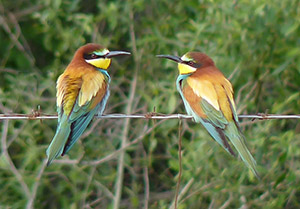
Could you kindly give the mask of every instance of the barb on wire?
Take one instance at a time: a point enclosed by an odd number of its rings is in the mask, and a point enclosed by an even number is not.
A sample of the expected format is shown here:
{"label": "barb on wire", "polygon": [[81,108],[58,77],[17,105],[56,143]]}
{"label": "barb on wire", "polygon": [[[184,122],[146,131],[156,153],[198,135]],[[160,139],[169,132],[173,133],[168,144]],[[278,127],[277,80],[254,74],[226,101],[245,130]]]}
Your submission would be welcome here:
{"label": "barb on wire", "polygon": [[[110,119],[122,119],[126,118],[137,119],[155,119],[159,120],[164,119],[192,119],[192,116],[187,115],[183,114],[170,114],[152,113],[149,113],[145,114],[136,114],[132,115],[120,114],[96,115],[95,117],[97,118]],[[0,114],[0,120],[32,120],[53,119],[57,119],[57,115],[46,114],[38,113],[39,114],[36,113],[32,114]],[[257,119],[261,120],[278,119],[300,119],[300,114],[293,115],[289,115],[271,114],[257,113],[259,114],[243,115],[238,115],[239,119],[250,119],[254,120]]]}

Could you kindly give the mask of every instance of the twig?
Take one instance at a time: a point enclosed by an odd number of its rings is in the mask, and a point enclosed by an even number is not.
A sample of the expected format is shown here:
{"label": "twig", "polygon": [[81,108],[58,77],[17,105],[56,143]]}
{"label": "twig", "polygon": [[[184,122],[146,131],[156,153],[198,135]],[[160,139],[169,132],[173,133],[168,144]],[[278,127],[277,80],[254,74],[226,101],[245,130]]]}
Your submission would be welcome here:
{"label": "twig", "polygon": [[29,15],[37,11],[41,10],[44,6],[40,5],[36,5],[31,7],[25,8],[25,9],[20,11],[16,11],[14,14],[16,19],[18,19],[18,20],[24,17],[25,16]]}
{"label": "twig", "polygon": [[97,198],[97,199],[88,204],[85,205],[85,208],[92,209],[92,205],[93,206],[98,203],[102,201],[104,199],[100,198]]}
{"label": "twig", "polygon": [[[257,89],[258,83],[259,82],[255,82],[255,83],[248,93],[247,94],[245,98],[244,96],[244,101],[248,101],[251,96],[252,98],[252,93]],[[243,105],[243,106],[239,108],[237,112],[238,114],[243,111],[243,109],[247,108],[246,107],[246,104]]]}
{"label": "twig", "polygon": [[[148,114],[132,114],[134,115],[126,114],[117,114],[99,115],[95,115],[96,118],[105,119],[154,119],[158,120],[169,119],[192,119],[193,117],[188,115],[182,114],[167,114],[155,113],[152,113]],[[38,120],[57,119],[57,115],[43,114],[38,115],[28,114],[17,114],[14,113],[10,114],[0,114],[0,120]],[[300,119],[300,114],[287,115],[283,114],[271,114],[257,113],[259,114],[242,115],[238,115],[239,119],[257,119],[261,120],[278,119]]]}
{"label": "twig", "polygon": [[19,128],[15,128],[15,130],[13,136],[10,137],[7,142],[7,149],[9,148],[12,143],[16,140],[19,135],[23,130],[26,125],[26,122],[23,122],[21,126]]}
{"label": "twig", "polygon": [[61,164],[70,164],[68,165],[78,164],[79,162],[79,160],[77,159],[73,160],[69,159],[61,159],[57,160],[54,160],[53,162]]}
{"label": "twig", "polygon": [[228,200],[219,208],[221,209],[225,209],[229,206],[233,199],[233,196],[231,192],[230,191],[229,196]]}
{"label": "twig", "polygon": [[7,142],[6,144],[8,129],[8,120],[5,120],[3,124],[2,135],[1,140],[2,148],[2,152],[7,161],[10,166],[9,167],[12,173],[13,173],[20,184],[27,198],[30,198],[30,191],[27,184],[25,182],[22,176],[16,168],[14,164],[9,155],[7,148]]}
{"label": "twig", "polygon": [[[190,198],[195,195],[208,188],[216,184],[216,182],[212,182],[214,183],[207,183],[203,186],[195,191],[192,192],[183,199],[182,199],[181,203],[183,203]],[[189,181],[190,182],[192,179]]]}
{"label": "twig", "polygon": [[132,141],[126,144],[127,145],[117,150],[110,154],[105,157],[98,160],[92,161],[83,161],[82,164],[91,165],[98,165],[108,161],[114,158],[120,153],[131,146],[138,143],[139,142],[148,134],[150,133],[158,126],[163,122],[166,120],[161,120],[163,121],[160,121],[147,130],[142,134],[136,138]]}
{"label": "twig", "polygon": [[[134,76],[130,87],[130,93],[128,103],[126,107],[126,114],[131,114],[132,110],[133,103],[135,95],[136,88],[137,82],[137,75],[139,64],[139,60],[137,52],[135,37],[133,21],[133,11],[130,9],[129,15],[131,20],[132,20],[130,26],[130,34],[132,45],[133,56],[135,60],[136,65],[135,66]],[[123,150],[120,155],[119,158],[117,174],[116,190],[115,192],[114,203],[113,209],[118,209],[119,208],[122,191],[123,178],[124,172],[124,162],[125,150]],[[126,118],[124,122],[124,126],[122,135],[122,139],[121,148],[122,148],[126,147],[128,138],[127,140],[129,130],[130,120],[129,118]]]}
{"label": "twig", "polygon": [[[124,165],[125,149],[123,149],[120,154],[118,163],[116,188],[114,200],[114,209],[118,209],[119,207],[121,197],[123,180],[124,170]],[[122,138],[121,147],[122,148],[126,147],[127,143],[127,139],[129,130],[130,119],[128,118],[126,118],[124,122],[123,130],[122,134]],[[134,98],[133,96],[134,94],[136,83],[136,75],[132,83],[130,90],[131,91],[128,104],[127,103],[126,113],[129,114],[130,114],[131,110],[132,102]]]}
{"label": "twig", "polygon": [[[149,202],[156,202],[164,200],[168,201],[171,200],[174,195],[174,191],[172,190],[168,191],[160,192],[152,192],[149,194],[150,200],[149,198]],[[130,197],[126,198],[125,200],[125,198],[121,201],[120,206],[122,208],[131,208],[132,206],[132,198]],[[139,200],[137,201],[142,201],[143,197],[144,199],[144,194],[140,194],[142,195],[138,195],[135,197]],[[156,207],[154,205],[154,208],[157,208],[158,207],[156,203]]]}
{"label": "twig", "polygon": [[88,130],[86,130],[82,136],[82,138],[84,138],[90,135],[94,130],[100,122],[102,120],[97,120],[93,122]]}
{"label": "twig", "polygon": [[19,74],[17,73],[19,72],[15,70],[10,68],[2,68],[1,70],[0,68],[0,72],[11,73],[15,75]]}
{"label": "twig", "polygon": [[30,209],[33,208],[33,204],[37,193],[37,190],[39,186],[42,175],[44,172],[46,166],[46,162],[48,161],[44,160],[41,167],[39,172],[35,180],[35,183],[33,187],[30,199],[29,199],[27,204],[26,209]]}
{"label": "twig", "polygon": [[[10,28],[8,23],[7,22],[5,16],[4,18],[4,8],[0,3],[0,10],[3,15],[3,16],[0,16],[0,24],[3,28],[4,30],[9,36],[12,41],[19,50],[24,53],[24,54],[27,58],[31,64],[33,66],[35,62],[35,59],[30,50],[30,48],[27,48],[24,46],[22,44],[19,40],[21,33],[20,27],[16,19],[13,15],[12,13],[9,13],[10,20],[11,20],[16,28],[16,30],[18,33],[19,34],[14,34]],[[25,39],[23,39],[23,41],[27,46]]]}
{"label": "twig", "polygon": [[[246,89],[248,90],[253,83],[252,81],[249,81],[241,87],[238,91],[236,95],[235,93],[236,97],[235,102],[237,104],[239,104],[242,97],[242,92]],[[255,83],[252,87],[250,91],[251,93],[252,91],[252,90],[256,88],[257,83]],[[247,94],[249,95],[248,92]]]}
{"label": "twig", "polygon": [[238,64],[230,75],[229,74],[228,80],[231,80],[236,73],[237,73],[240,68],[239,69],[240,64]]}
{"label": "twig", "polygon": [[143,153],[144,161],[145,159],[147,164],[143,166],[144,180],[145,187],[144,192],[145,190],[144,205],[144,209],[148,209],[149,197],[150,190],[149,186],[148,165],[147,154],[144,148],[143,146]]}
{"label": "twig", "polygon": [[[188,182],[183,188],[179,194],[178,196],[178,200],[179,202],[182,198],[187,192],[190,188],[194,182],[194,178],[191,178]],[[182,204],[182,201],[181,202]]]}
{"label": "twig", "polygon": [[179,190],[180,186],[182,171],[182,152],[181,154],[182,146],[182,121],[180,120],[179,119],[178,136],[179,140],[178,141],[178,148],[179,168],[178,179],[176,189],[175,199],[174,204],[174,208],[177,209],[178,199]]}
{"label": "twig", "polygon": [[96,167],[92,167],[91,170],[91,171],[88,175],[88,177],[87,182],[85,186],[85,192],[83,196],[84,196],[82,202],[82,208],[84,208],[86,204],[86,200],[88,195],[88,190],[90,186],[93,179],[95,173]]}
{"label": "twig", "polygon": [[100,182],[96,180],[95,179],[95,183],[100,189],[109,199],[113,200],[114,198],[114,197],[110,190]]}

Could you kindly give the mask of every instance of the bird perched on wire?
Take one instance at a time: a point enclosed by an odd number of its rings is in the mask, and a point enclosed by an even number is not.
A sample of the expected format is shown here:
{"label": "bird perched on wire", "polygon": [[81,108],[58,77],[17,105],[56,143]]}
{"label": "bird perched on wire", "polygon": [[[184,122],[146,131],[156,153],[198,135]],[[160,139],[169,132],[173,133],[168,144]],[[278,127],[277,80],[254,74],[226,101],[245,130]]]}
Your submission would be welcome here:
{"label": "bird perched on wire", "polygon": [[110,66],[112,57],[122,55],[130,55],[130,52],[118,51],[110,51],[101,45],[90,43],[79,48],[76,52],[71,62],[67,67],[63,74],[58,77],[57,84],[57,101],[58,123],[56,133],[46,152],[48,159],[47,165],[51,164],[52,160],[67,153],[82,134],[93,118],[96,113],[101,114],[103,113],[109,94],[109,89],[110,77],[107,71]]}
{"label": "bird perched on wire", "polygon": [[202,124],[213,138],[229,153],[234,156],[236,155],[228,142],[228,139],[238,152],[244,162],[253,172],[258,178],[259,176],[256,167],[256,163],[245,143],[245,139],[240,129],[233,94],[233,89],[231,83],[227,80],[219,69],[215,65],[212,59],[204,53],[196,52],[189,52],[180,57],[169,55],[157,55],[157,57],[170,59],[178,63],[179,75],[176,81],[176,85],[184,103],[187,114],[193,116],[195,121]]}

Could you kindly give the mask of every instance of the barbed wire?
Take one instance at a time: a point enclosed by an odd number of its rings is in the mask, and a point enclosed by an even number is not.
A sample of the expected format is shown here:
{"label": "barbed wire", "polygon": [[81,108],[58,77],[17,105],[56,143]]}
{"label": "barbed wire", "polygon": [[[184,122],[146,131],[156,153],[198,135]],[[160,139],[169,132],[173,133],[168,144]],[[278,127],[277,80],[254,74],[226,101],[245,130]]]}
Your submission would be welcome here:
{"label": "barbed wire", "polygon": [[[165,114],[150,112],[151,113],[143,114],[135,114],[131,115],[121,114],[95,115],[96,118],[107,119],[122,119],[126,118],[137,119],[154,119],[158,120],[167,119],[192,119],[193,117],[188,115],[182,114]],[[57,115],[45,114],[37,113],[35,112],[31,114],[0,114],[0,120],[38,120],[57,119],[58,117]],[[260,120],[281,119],[300,119],[300,114],[293,115],[289,115],[273,114],[257,113],[259,114],[242,115],[238,115],[239,119],[250,119],[254,120],[256,119]]]}

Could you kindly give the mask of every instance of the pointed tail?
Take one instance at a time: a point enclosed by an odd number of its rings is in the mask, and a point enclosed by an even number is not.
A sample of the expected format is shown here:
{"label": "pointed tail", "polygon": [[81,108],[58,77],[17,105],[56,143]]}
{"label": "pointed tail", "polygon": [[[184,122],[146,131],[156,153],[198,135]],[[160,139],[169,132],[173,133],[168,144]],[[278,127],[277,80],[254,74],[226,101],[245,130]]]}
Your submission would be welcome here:
{"label": "pointed tail", "polygon": [[256,162],[246,145],[245,142],[244,136],[240,132],[236,126],[234,122],[229,122],[229,123],[224,132],[225,134],[234,146],[240,155],[242,159],[245,163],[252,171],[256,176],[256,177],[260,179],[259,175],[256,169]]}
{"label": "pointed tail", "polygon": [[61,122],[58,127],[55,135],[48,148],[47,149],[46,153],[48,158],[47,166],[49,166],[54,159],[61,155],[64,149],[66,143],[70,134],[71,130],[70,125],[65,121],[61,121]]}

